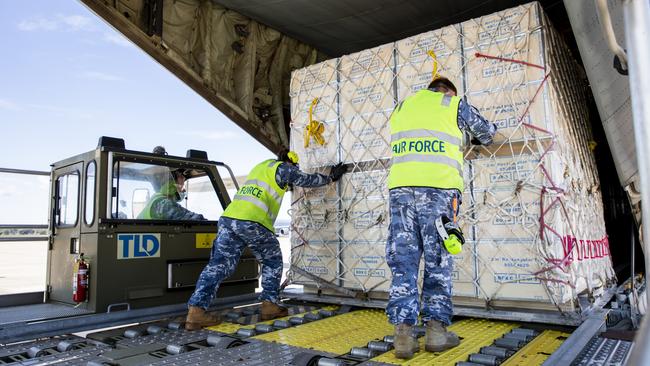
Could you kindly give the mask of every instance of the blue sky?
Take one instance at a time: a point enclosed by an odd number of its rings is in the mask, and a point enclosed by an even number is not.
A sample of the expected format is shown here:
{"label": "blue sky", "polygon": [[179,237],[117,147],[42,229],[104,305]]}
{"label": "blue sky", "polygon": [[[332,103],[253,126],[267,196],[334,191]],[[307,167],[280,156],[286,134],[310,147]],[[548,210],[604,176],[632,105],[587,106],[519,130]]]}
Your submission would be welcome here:
{"label": "blue sky", "polygon": [[270,152],[183,83],[77,1],[73,0],[28,0],[18,1],[0,0],[0,45],[2,52],[0,59],[0,167],[41,170],[48,170],[52,162],[93,149],[100,135],[124,137],[128,149],[150,151],[155,145],[164,144],[170,154],[183,155],[188,148],[206,150],[210,158],[228,163],[238,175],[245,175],[254,164],[271,156]]}

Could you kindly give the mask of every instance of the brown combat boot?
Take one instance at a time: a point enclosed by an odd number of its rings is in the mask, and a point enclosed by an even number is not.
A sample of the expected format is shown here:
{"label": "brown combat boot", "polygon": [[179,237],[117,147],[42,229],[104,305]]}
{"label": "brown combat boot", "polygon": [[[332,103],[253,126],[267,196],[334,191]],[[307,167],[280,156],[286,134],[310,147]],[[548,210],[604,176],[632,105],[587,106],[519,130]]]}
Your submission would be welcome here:
{"label": "brown combat boot", "polygon": [[269,320],[281,317],[284,317],[288,315],[288,309],[284,307],[278,305],[269,301],[263,301],[261,307],[261,321]]}
{"label": "brown combat boot", "polygon": [[461,342],[455,333],[447,331],[445,326],[441,323],[437,321],[432,320],[426,323],[425,348],[427,352],[439,352],[458,346]]}
{"label": "brown combat boot", "polygon": [[407,359],[412,358],[415,353],[419,351],[419,344],[417,340],[413,335],[413,326],[405,324],[399,324],[395,326],[394,344],[395,352],[395,357],[402,359]]}
{"label": "brown combat boot", "polygon": [[205,327],[212,326],[220,324],[222,321],[218,316],[207,313],[204,309],[194,306],[189,306],[188,313],[185,322],[185,329],[190,331],[203,329],[201,328]]}

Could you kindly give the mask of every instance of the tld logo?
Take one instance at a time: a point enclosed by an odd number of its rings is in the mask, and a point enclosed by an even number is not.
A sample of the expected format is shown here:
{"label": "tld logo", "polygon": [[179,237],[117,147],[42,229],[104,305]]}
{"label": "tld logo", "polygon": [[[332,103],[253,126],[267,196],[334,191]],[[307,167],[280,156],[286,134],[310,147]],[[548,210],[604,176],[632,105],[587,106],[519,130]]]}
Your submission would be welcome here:
{"label": "tld logo", "polygon": [[132,259],[145,258],[160,257],[160,234],[117,234],[117,259]]}

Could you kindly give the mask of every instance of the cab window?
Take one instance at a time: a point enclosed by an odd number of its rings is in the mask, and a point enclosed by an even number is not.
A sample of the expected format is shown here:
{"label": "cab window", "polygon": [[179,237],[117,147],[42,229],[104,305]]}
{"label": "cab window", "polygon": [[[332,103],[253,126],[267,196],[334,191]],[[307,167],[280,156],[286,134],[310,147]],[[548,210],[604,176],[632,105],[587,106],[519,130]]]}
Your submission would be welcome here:
{"label": "cab window", "polygon": [[209,175],[202,169],[160,164],[123,161],[115,161],[113,168],[112,195],[110,204],[111,210],[111,218],[116,219],[165,220],[217,220],[223,210]]}
{"label": "cab window", "polygon": [[79,187],[79,172],[72,172],[58,177],[56,182],[57,190],[56,212],[55,221],[57,226],[73,226],[77,223],[78,213]]}

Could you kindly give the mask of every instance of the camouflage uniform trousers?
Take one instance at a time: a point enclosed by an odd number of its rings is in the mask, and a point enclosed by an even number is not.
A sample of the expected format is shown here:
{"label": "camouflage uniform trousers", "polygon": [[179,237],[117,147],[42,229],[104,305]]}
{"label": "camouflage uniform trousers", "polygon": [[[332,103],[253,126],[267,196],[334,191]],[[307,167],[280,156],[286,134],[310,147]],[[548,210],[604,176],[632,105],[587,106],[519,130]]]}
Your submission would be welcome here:
{"label": "camouflage uniform trousers", "polygon": [[213,244],[210,260],[202,272],[197,282],[195,291],[188,301],[188,305],[201,307],[207,309],[211,303],[220,283],[232,275],[243,251],[247,245],[262,264],[262,285],[263,291],[259,297],[260,301],[278,302],[283,264],[281,251],[278,240],[273,233],[260,224],[253,222],[245,221],[222,217],[219,221],[218,235]]}
{"label": "camouflage uniform trousers", "polygon": [[[390,223],[386,251],[386,261],[392,272],[392,280],[386,312],[392,324],[417,324],[419,313],[423,322],[437,320],[449,326],[453,313],[451,298],[452,292],[452,284],[451,275],[453,267],[453,257],[447,252],[435,227],[435,220],[440,216],[454,217],[453,206],[454,196],[460,201],[459,191],[421,187],[401,187],[392,189],[389,194],[390,210]],[[424,253],[424,272],[421,313],[417,283],[420,259]]]}

